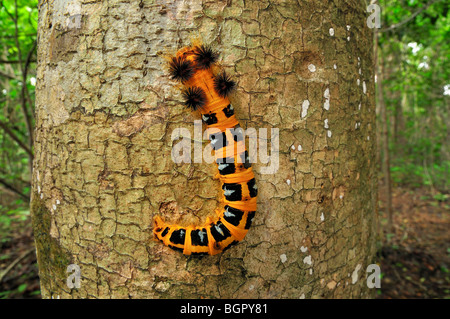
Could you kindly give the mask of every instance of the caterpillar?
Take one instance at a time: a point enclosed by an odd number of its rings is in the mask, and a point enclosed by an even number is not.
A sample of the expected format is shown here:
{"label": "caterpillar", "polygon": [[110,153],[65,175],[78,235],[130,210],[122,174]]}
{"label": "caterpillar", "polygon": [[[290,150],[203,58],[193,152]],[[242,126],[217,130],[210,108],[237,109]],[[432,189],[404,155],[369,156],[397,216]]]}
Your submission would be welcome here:
{"label": "caterpillar", "polygon": [[211,47],[203,44],[193,44],[179,50],[176,55],[169,58],[169,71],[171,79],[178,81],[184,86],[182,93],[186,107],[194,111],[200,111],[203,123],[206,124],[218,171],[217,175],[221,183],[221,209],[216,210],[216,216],[206,218],[206,222],[202,225],[181,226],[176,224],[167,224],[159,215],[154,218],[153,236],[165,245],[186,255],[214,255],[220,253],[244,239],[251,225],[256,211],[257,199],[257,187],[242,132],[234,113],[234,109],[228,98],[231,91],[235,88],[236,84],[226,72],[214,72],[219,56]]}

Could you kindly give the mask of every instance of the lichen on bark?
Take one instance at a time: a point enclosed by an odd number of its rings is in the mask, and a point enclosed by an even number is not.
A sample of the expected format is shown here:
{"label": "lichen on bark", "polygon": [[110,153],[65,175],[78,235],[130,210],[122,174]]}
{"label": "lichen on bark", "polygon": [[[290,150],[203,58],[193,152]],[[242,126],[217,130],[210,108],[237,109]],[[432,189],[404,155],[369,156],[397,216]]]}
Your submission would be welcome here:
{"label": "lichen on bark", "polygon": [[67,290],[71,290],[62,286],[65,285],[67,276],[67,268],[73,259],[69,251],[62,246],[59,241],[51,236],[51,227],[52,219],[51,212],[47,209],[43,200],[41,200],[39,194],[34,193],[32,197],[30,208],[33,213],[32,220],[33,231],[36,247],[38,264],[40,269],[39,274],[41,283],[41,287],[45,289],[44,293],[48,296],[59,295],[61,290]]}

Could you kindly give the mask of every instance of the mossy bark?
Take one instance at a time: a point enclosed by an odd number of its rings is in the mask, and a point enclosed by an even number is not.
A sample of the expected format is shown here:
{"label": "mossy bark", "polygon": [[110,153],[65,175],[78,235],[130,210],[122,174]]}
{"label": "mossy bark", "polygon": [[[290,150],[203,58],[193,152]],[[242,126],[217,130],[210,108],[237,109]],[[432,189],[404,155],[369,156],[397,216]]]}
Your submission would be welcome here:
{"label": "mossy bark", "polygon": [[[375,122],[372,43],[372,30],[367,28],[365,9],[360,1],[341,0],[327,1],[97,1],[40,1],[35,146],[32,209],[43,297],[78,298],[265,298],[370,297],[374,293],[366,285],[365,268],[374,261],[376,189],[375,160]],[[178,127],[193,129],[193,120],[199,118],[182,107],[180,92],[169,78],[162,54],[172,53],[198,35],[221,53],[223,67],[238,81],[238,90],[230,97],[243,128],[278,128],[280,135],[280,169],[274,174],[259,174],[262,164],[254,164],[259,191],[257,216],[245,240],[220,255],[211,257],[187,257],[152,240],[152,219],[157,213],[172,221],[204,221],[218,205],[219,183],[213,179],[215,168],[212,164],[177,165],[171,159],[171,132]],[[66,286],[65,268],[71,262],[81,268],[81,287],[73,290]]]}

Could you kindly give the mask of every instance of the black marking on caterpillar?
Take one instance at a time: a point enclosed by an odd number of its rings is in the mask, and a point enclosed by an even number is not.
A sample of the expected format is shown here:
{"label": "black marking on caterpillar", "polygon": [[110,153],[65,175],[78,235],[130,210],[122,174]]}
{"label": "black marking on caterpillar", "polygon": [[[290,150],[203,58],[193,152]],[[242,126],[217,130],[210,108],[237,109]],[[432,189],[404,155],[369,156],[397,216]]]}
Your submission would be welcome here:
{"label": "black marking on caterpillar", "polygon": [[224,109],[223,110],[223,111],[225,115],[227,118],[232,116],[233,114],[234,116],[234,107],[230,104]]}
{"label": "black marking on caterpillar", "polygon": [[202,116],[202,120],[205,124],[210,125],[212,125],[218,123],[218,121],[217,117],[215,113],[211,113],[209,114],[203,114]]}

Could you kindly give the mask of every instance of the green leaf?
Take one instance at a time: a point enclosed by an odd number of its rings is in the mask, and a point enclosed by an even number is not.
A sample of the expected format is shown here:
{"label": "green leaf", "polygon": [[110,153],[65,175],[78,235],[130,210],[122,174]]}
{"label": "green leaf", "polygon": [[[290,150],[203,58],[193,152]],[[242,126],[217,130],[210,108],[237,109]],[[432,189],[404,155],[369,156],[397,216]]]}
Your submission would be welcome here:
{"label": "green leaf", "polygon": [[17,289],[17,290],[19,293],[23,293],[26,289],[27,288],[27,284],[25,283],[23,284],[21,284]]}
{"label": "green leaf", "polygon": [[6,290],[8,291],[0,291],[0,299],[8,299],[10,294],[13,292],[10,290]]}

